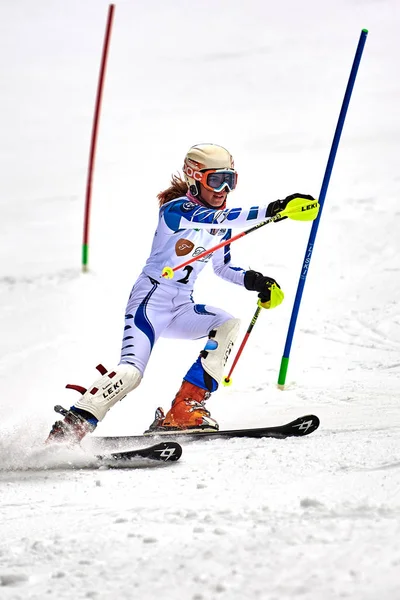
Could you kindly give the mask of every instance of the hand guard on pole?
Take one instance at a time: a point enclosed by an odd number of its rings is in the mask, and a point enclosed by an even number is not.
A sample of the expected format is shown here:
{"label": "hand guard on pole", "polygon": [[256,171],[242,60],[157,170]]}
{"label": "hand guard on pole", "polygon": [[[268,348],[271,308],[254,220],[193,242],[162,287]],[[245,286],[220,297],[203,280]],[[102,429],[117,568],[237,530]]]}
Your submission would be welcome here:
{"label": "hand guard on pole", "polygon": [[[298,204],[294,200],[300,199],[301,201],[306,200],[314,201],[315,199],[310,195],[298,193],[288,195],[285,199],[280,200],[280,199],[270,203],[267,208],[266,217],[273,217],[287,208],[290,209],[292,208],[291,204],[292,202],[293,208]],[[287,216],[283,216],[281,219],[277,219],[277,222],[288,218]],[[315,216],[317,216],[317,211]]]}
{"label": "hand guard on pole", "polygon": [[276,307],[281,304],[284,298],[284,294],[279,285],[273,278],[265,276],[258,272],[251,270],[245,272],[244,281],[244,285],[247,290],[259,292],[258,297],[259,297],[258,306],[268,309]]}

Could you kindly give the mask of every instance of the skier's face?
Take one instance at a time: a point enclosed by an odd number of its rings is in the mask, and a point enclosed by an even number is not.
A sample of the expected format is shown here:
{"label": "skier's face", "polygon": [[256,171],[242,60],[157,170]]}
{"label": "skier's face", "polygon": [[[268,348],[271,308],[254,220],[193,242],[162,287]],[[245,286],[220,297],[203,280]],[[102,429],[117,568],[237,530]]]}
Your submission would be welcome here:
{"label": "skier's face", "polygon": [[210,206],[217,208],[221,208],[225,204],[227,197],[228,192],[226,191],[226,187],[223,191],[217,192],[212,190],[208,190],[200,183],[200,189],[201,193],[200,195],[201,199],[205,202]]}

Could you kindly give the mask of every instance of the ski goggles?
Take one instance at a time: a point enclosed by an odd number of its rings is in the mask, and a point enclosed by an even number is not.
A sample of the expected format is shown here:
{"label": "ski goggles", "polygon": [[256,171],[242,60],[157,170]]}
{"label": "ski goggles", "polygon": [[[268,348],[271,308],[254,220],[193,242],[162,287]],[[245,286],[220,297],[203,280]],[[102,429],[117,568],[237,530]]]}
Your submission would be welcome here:
{"label": "ski goggles", "polygon": [[226,188],[231,191],[237,186],[237,172],[231,169],[209,169],[202,171],[195,170],[190,166],[185,164],[183,169],[187,176],[193,179],[204,186],[207,190],[212,191],[219,192]]}
{"label": "ski goggles", "polygon": [[217,170],[208,170],[201,173],[202,177],[200,183],[207,189],[211,191],[219,192],[226,188],[230,191],[234,190],[237,184],[237,172],[232,170],[227,170],[219,169]]}

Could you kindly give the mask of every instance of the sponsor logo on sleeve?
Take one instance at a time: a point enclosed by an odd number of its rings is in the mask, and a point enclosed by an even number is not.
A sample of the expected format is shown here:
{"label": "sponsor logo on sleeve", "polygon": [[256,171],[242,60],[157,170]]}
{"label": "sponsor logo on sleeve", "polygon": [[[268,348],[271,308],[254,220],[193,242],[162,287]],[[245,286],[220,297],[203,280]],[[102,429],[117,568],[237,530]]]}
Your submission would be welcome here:
{"label": "sponsor logo on sleeve", "polygon": [[198,206],[194,203],[189,201],[188,202],[184,202],[181,207],[182,212],[189,212]]}
{"label": "sponsor logo on sleeve", "polygon": [[185,239],[180,239],[176,242],[175,247],[175,251],[177,255],[178,256],[182,256],[186,255],[190,253],[194,247],[194,245],[192,241]]}

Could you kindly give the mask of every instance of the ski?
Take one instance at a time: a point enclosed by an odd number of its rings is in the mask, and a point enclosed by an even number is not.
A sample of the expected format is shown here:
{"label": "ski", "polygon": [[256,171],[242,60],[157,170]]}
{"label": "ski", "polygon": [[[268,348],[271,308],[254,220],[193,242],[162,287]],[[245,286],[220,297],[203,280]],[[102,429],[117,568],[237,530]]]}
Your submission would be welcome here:
{"label": "ski", "polygon": [[118,466],[124,463],[128,463],[133,460],[140,459],[144,459],[152,461],[170,462],[174,462],[178,461],[182,454],[182,448],[179,443],[172,441],[166,441],[148,447],[118,452],[102,455],[97,455],[96,458],[100,463],[107,463],[107,467],[114,465]]}
{"label": "ski", "polygon": [[123,468],[128,469],[147,468],[170,464],[179,460],[182,454],[182,447],[175,441],[168,440],[145,447],[119,451],[112,451],[102,448],[103,452],[98,454],[80,447],[74,447],[57,444],[33,451],[26,456],[23,461],[12,461],[7,464],[0,464],[0,471],[51,471],[72,470],[76,471],[91,470],[96,470],[104,468],[111,469],[118,469]]}
{"label": "ski", "polygon": [[288,423],[281,425],[256,428],[249,428],[228,430],[210,431],[185,431],[153,432],[140,435],[113,437],[92,437],[91,440],[102,445],[111,443],[122,444],[141,441],[148,439],[158,439],[162,438],[175,439],[191,441],[241,437],[254,438],[271,438],[284,439],[290,437],[302,437],[310,434],[316,430],[319,426],[320,422],[318,417],[314,415],[307,415],[298,418]]}

